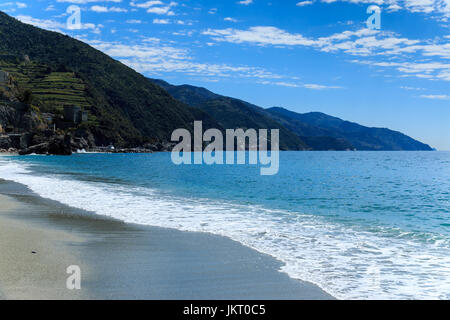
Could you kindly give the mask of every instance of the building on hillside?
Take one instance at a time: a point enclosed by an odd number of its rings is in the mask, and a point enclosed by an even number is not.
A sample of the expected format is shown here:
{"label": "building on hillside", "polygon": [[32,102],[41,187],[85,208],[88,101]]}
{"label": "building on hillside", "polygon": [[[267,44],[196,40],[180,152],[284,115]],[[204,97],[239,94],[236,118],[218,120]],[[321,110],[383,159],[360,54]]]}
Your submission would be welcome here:
{"label": "building on hillside", "polygon": [[87,122],[88,120],[88,112],[84,111],[82,111],[81,114],[81,120],[82,124],[83,122]]}
{"label": "building on hillside", "polygon": [[64,106],[64,121],[69,122],[73,124],[79,124],[88,121],[88,112],[84,111],[82,111],[81,107],[75,105],[72,105],[68,106]]}
{"label": "building on hillside", "polygon": [[4,71],[0,70],[0,83],[5,83],[9,82],[9,73]]}

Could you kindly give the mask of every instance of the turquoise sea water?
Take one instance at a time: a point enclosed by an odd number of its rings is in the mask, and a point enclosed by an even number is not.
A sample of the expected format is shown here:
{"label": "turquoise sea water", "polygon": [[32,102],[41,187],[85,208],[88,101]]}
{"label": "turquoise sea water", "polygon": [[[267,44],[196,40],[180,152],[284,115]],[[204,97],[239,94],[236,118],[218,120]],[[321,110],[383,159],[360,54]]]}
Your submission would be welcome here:
{"label": "turquoise sea water", "polygon": [[276,176],[261,176],[259,167],[248,165],[172,165],[169,153],[108,155],[104,154],[79,154],[71,157],[37,156],[0,158],[0,177],[25,184],[42,196],[103,215],[128,222],[224,235],[262,252],[272,255],[285,263],[282,271],[295,278],[313,282],[338,298],[399,298],[404,299],[417,298],[450,299],[450,152],[281,152],[280,157],[280,171]]}

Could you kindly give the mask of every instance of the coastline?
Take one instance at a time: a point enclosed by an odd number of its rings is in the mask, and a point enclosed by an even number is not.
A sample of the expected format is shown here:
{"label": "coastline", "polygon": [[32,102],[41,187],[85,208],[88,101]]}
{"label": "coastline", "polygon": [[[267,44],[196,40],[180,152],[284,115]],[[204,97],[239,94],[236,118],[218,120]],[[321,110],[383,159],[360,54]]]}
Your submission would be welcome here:
{"label": "coastline", "polygon": [[[128,224],[69,207],[56,202],[39,197],[22,185],[0,179],[0,266],[0,299],[173,299],[188,300],[215,299],[219,300],[288,299],[335,299],[314,284],[296,280],[279,271],[282,264],[274,258],[260,253],[227,238],[209,234],[186,232],[176,230]],[[82,271],[82,289],[71,291],[66,288],[66,268],[70,265],[79,265]]]}

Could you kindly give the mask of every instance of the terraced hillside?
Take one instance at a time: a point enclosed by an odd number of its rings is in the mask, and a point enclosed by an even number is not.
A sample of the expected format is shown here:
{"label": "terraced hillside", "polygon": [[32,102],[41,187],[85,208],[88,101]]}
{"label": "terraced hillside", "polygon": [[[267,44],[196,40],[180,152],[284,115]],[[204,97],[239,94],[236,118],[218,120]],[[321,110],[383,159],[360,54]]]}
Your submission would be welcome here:
{"label": "terraced hillside", "polygon": [[91,110],[91,104],[87,98],[86,86],[82,79],[76,76],[75,72],[62,72],[58,70],[53,70],[48,66],[29,61],[17,62],[12,62],[5,59],[0,55],[0,70],[6,71],[11,74],[23,90],[30,90],[39,103],[43,112],[53,112],[56,110],[62,110],[63,106],[73,104],[78,105],[87,110]]}

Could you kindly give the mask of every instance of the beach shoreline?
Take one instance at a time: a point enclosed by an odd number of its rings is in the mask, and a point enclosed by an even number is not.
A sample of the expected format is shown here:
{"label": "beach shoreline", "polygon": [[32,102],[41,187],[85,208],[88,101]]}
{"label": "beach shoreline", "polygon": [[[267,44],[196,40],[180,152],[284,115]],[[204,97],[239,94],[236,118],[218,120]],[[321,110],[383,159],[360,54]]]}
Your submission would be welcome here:
{"label": "beach shoreline", "polygon": [[[206,299],[227,300],[285,299],[290,300],[335,299],[314,284],[296,280],[279,271],[282,263],[270,256],[262,254],[230,239],[215,235],[128,224],[103,217],[39,197],[24,186],[13,182],[0,180],[0,228],[2,240],[0,244],[0,299],[161,299],[198,300]],[[67,268],[71,265],[78,265],[82,271],[82,290],[71,290],[66,289]]]}

